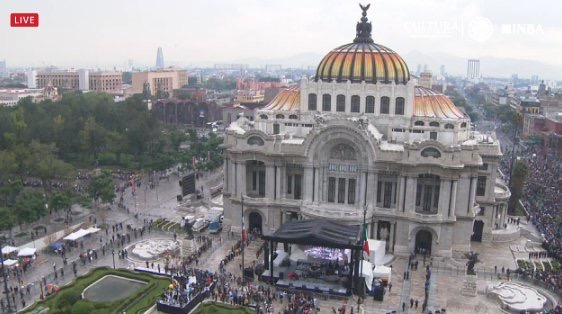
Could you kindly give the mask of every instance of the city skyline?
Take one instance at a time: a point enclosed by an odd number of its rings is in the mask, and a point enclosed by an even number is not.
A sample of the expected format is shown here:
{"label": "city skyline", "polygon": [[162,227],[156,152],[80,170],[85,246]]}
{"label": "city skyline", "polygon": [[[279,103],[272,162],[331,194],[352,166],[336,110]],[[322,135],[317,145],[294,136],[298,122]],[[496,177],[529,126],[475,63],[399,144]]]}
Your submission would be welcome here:
{"label": "city skyline", "polygon": [[[6,59],[9,67],[38,67],[45,66],[103,68],[120,67],[134,59],[134,65],[141,67],[154,65],[154,50],[159,47],[166,51],[167,65],[189,66],[205,64],[238,62],[255,63],[286,59],[295,56],[306,56],[284,66],[315,66],[322,56],[341,42],[351,42],[355,34],[354,26],[361,14],[356,2],[342,1],[276,2],[251,0],[230,2],[219,0],[207,3],[172,1],[163,2],[160,10],[152,8],[153,4],[147,1],[96,2],[96,6],[73,1],[58,1],[55,10],[52,0],[38,2],[25,0],[3,4],[2,15],[6,18],[13,12],[36,12],[40,14],[40,27],[35,29],[11,29],[7,20],[0,28],[0,37],[9,44],[0,46],[0,60]],[[470,59],[496,58],[531,61],[562,68],[562,61],[555,57],[562,53],[562,26],[557,22],[554,5],[543,0],[532,3],[520,3],[517,10],[506,10],[513,3],[501,0],[492,4],[483,1],[428,1],[421,3],[412,0],[372,2],[368,17],[373,23],[373,35],[375,42],[387,46],[406,57],[411,69],[417,67],[408,56],[417,52],[428,55],[443,54],[453,58]],[[541,10],[541,14],[527,14],[546,4],[553,10]],[[455,71],[455,64],[444,63],[451,73],[462,75],[462,71]],[[481,75],[495,75],[487,72],[483,62]],[[42,47],[40,54],[31,46]],[[545,77],[553,79],[557,73]],[[465,69],[465,60],[459,68]],[[432,65],[434,73],[439,69]]]}

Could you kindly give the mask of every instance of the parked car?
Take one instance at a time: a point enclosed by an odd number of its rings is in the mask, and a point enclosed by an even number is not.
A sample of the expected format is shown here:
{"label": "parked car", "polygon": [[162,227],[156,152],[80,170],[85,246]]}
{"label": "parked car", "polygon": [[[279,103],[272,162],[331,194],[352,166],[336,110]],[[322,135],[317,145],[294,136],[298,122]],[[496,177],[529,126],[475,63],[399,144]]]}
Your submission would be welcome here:
{"label": "parked car", "polygon": [[207,228],[209,224],[204,218],[198,218],[193,225],[192,230],[196,232],[200,232]]}
{"label": "parked car", "polygon": [[214,221],[209,224],[209,232],[212,234],[220,233],[222,230],[222,222],[218,220],[216,221]]}

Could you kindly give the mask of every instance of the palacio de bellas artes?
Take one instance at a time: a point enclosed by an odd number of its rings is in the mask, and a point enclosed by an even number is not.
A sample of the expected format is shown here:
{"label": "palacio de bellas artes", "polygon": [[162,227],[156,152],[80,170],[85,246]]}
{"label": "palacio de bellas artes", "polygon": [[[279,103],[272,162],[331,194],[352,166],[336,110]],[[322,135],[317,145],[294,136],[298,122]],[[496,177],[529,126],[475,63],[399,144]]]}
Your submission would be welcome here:
{"label": "palacio de bellas artes", "polygon": [[370,243],[379,243],[384,255],[407,256],[414,252],[440,257],[460,257],[471,250],[471,241],[490,242],[504,234],[507,223],[507,204],[510,194],[498,171],[501,153],[499,140],[493,135],[476,132],[467,114],[456,107],[447,96],[420,85],[418,79],[411,74],[407,64],[398,53],[373,41],[372,29],[364,8],[354,41],[338,47],[327,53],[319,63],[314,76],[302,78],[299,84],[283,89],[268,105],[254,113],[254,117],[241,116],[229,126],[225,137],[224,190],[225,224],[232,226],[230,232],[241,232],[242,224],[246,230],[267,236],[275,233],[282,225],[296,221],[315,219],[353,226],[367,225],[366,237]]}

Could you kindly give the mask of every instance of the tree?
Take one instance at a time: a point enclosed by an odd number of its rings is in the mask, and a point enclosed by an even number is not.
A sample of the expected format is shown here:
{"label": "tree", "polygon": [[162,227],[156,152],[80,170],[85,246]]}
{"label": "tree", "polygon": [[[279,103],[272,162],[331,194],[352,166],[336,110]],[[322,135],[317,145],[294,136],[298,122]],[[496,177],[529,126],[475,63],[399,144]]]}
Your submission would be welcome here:
{"label": "tree", "polygon": [[14,227],[15,223],[14,215],[13,211],[9,208],[5,207],[0,207],[0,230],[4,231],[5,230],[10,230]]}
{"label": "tree", "polygon": [[115,196],[115,191],[113,179],[111,173],[107,171],[103,171],[102,173],[98,175],[93,177],[90,182],[89,189],[89,194],[96,202],[100,200],[106,203],[113,203]]}
{"label": "tree", "polygon": [[98,155],[102,150],[105,144],[106,140],[106,133],[103,127],[99,125],[96,121],[94,117],[89,117],[86,121],[83,129],[80,133],[80,141],[82,150],[90,155],[93,155],[94,159],[97,159]]}
{"label": "tree", "polygon": [[516,209],[520,199],[523,195],[523,191],[527,176],[528,172],[527,165],[522,161],[516,161],[511,174],[510,186],[511,196],[509,200],[508,207],[509,212],[512,214],[514,213]]}
{"label": "tree", "polygon": [[57,212],[61,210],[63,210],[68,213],[72,205],[72,201],[70,196],[69,193],[60,191],[56,191],[51,197],[49,201],[49,207],[52,211]]}
{"label": "tree", "polygon": [[58,177],[63,177],[69,174],[72,170],[72,166],[57,158],[57,149],[55,144],[42,144],[36,141],[32,141],[29,148],[30,150],[30,154],[27,163],[31,174],[41,179],[46,195],[50,193],[51,183],[52,180]]}
{"label": "tree", "polygon": [[38,219],[43,216],[46,212],[45,200],[42,194],[35,190],[29,189],[25,189],[16,197],[15,212],[15,218],[21,229],[22,223],[30,223]]}
{"label": "tree", "polygon": [[8,176],[14,173],[17,168],[16,157],[14,153],[6,150],[1,150],[0,153],[0,186],[2,186],[4,181],[7,177]]}

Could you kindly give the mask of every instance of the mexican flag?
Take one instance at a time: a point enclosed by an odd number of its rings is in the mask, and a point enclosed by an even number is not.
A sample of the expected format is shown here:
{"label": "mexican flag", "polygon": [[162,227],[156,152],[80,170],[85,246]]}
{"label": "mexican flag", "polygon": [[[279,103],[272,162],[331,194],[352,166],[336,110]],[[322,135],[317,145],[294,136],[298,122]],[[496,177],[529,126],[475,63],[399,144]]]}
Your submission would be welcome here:
{"label": "mexican flag", "polygon": [[370,256],[369,244],[368,240],[367,231],[367,224],[364,224],[364,235],[363,242],[364,240],[363,246],[363,250],[365,251],[368,256]]}

